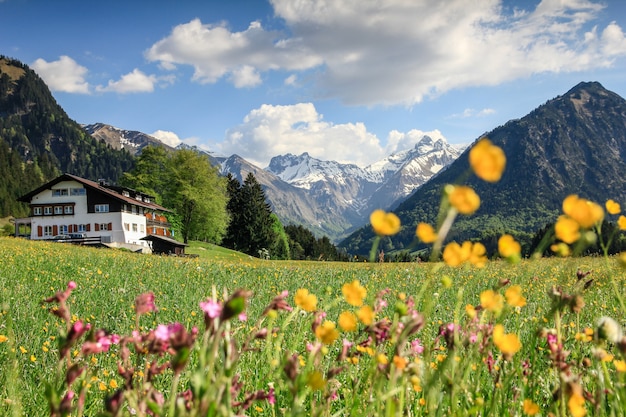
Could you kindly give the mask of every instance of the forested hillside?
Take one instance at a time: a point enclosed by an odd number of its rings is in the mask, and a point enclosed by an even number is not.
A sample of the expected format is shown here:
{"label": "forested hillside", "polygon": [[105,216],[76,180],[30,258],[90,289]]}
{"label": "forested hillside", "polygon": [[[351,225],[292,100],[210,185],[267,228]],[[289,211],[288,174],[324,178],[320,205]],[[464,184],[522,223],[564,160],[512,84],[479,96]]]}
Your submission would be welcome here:
{"label": "forested hillside", "polygon": [[118,151],[93,138],[77,123],[69,117],[54,99],[44,81],[25,65],[15,60],[0,55],[0,217],[26,215],[27,207],[15,200],[21,195],[62,173],[68,173],[91,179],[103,179],[114,182],[126,171],[133,167],[133,157],[125,150]]}

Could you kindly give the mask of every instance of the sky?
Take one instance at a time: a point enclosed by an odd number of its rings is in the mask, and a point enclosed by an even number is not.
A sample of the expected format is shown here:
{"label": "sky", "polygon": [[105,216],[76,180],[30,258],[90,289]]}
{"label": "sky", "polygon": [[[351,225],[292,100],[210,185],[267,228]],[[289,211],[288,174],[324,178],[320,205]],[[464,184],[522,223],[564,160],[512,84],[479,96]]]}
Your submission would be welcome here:
{"label": "sky", "polygon": [[153,0],[149,2],[128,0],[0,0],[0,54],[28,64],[46,83],[69,117],[81,124],[102,123],[150,134],[173,146],[183,142],[226,157],[235,153],[264,168],[275,155],[310,153],[311,157],[365,166],[398,151],[411,148],[425,134],[456,144],[468,144],[511,119],[521,118],[545,102],[565,93],[581,81],[597,81],[610,90],[626,98],[626,0],[229,0]]}

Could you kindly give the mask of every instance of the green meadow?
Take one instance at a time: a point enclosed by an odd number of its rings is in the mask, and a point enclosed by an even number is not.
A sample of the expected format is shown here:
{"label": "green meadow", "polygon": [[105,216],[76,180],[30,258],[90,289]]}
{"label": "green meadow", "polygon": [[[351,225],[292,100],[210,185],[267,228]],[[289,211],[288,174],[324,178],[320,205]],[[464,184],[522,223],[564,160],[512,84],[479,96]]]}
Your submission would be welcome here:
{"label": "green meadow", "polygon": [[[626,346],[620,330],[626,319],[624,304],[626,273],[613,258],[591,257],[524,260],[514,265],[495,259],[481,269],[468,265],[458,268],[432,263],[334,263],[261,260],[206,244],[194,243],[186,250],[196,258],[163,257],[9,238],[0,238],[0,415],[228,415],[272,416],[473,415],[626,415]],[[167,352],[150,357],[130,350],[135,365],[132,377],[144,381],[118,410],[106,412],[104,403],[125,385],[117,367],[123,358],[121,345],[115,343],[104,353],[83,355],[79,341],[71,347],[67,360],[58,360],[66,325],[49,311],[57,304],[43,301],[66,288],[71,280],[77,284],[67,300],[72,322],[82,321],[116,335],[130,335],[133,330],[147,334],[160,324],[181,323],[189,333],[195,326],[200,330],[180,372],[173,371],[176,361]],[[224,305],[239,288],[251,291],[245,297],[244,316],[208,320],[199,304],[209,297]],[[74,391],[83,393],[82,405],[75,398],[71,410],[50,410],[50,391],[62,396],[68,389],[62,378],[71,362],[86,369],[72,384]],[[174,399],[189,388],[212,404],[199,413]],[[149,381],[149,390],[163,394],[152,402],[140,398],[147,389],[145,374],[150,363],[171,364]],[[152,291],[157,310],[136,317],[135,298]],[[294,297],[300,288],[316,298],[315,312],[297,306]],[[362,287],[362,305],[347,303],[346,285],[357,281]],[[497,297],[496,308],[480,307],[489,288]],[[508,288],[519,286],[524,303],[509,298]],[[360,320],[362,306],[372,306],[373,321]],[[521,348],[510,347],[508,335],[517,335]],[[294,310],[278,304],[266,311],[276,296]],[[346,317],[360,317],[357,323],[338,320],[347,311]],[[505,328],[494,344],[494,327]],[[614,321],[598,321],[606,316]]]}

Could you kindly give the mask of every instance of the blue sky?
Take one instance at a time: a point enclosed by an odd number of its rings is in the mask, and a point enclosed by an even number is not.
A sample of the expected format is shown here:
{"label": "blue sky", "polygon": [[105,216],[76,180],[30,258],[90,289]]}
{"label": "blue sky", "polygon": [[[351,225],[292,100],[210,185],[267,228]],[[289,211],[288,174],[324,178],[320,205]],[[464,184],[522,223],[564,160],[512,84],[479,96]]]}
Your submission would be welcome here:
{"label": "blue sky", "polygon": [[273,155],[307,153],[316,158],[366,165],[398,150],[410,148],[426,131],[451,143],[468,143],[509,120],[518,118],[583,81],[599,81],[604,87],[626,98],[626,2],[619,0],[475,0],[269,0],[191,1],[179,0],[125,1],[56,0],[0,0],[0,54],[23,61],[40,75],[69,116],[81,124],[103,122],[124,129],[146,132],[174,145],[182,141],[224,155],[238,154],[264,168]]}

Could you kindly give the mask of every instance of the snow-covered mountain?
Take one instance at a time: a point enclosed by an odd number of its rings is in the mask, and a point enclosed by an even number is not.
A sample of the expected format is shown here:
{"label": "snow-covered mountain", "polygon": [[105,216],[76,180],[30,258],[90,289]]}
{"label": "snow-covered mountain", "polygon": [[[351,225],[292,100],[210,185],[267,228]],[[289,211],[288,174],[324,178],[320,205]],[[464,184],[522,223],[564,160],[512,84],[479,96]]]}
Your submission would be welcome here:
{"label": "snow-covered mountain", "polygon": [[[267,198],[274,211],[284,224],[300,224],[320,235],[325,235],[335,241],[339,241],[358,228],[368,223],[370,213],[377,208],[390,209],[396,206],[432,177],[440,172],[460,155],[464,148],[457,145],[449,145],[443,136],[435,139],[425,135],[413,148],[397,152],[364,168],[355,165],[317,159],[306,153],[299,155],[288,154],[274,157],[266,168],[256,166],[237,155],[218,157],[207,153],[212,163],[220,166],[220,172],[224,175],[230,173],[242,182],[250,171],[263,187]],[[100,123],[83,127],[95,137],[104,140],[117,149],[127,149],[135,155],[145,146],[151,144],[169,147],[150,135],[120,129]],[[184,144],[179,148],[189,148]]]}

